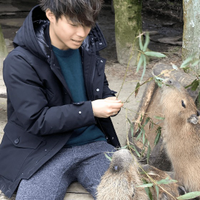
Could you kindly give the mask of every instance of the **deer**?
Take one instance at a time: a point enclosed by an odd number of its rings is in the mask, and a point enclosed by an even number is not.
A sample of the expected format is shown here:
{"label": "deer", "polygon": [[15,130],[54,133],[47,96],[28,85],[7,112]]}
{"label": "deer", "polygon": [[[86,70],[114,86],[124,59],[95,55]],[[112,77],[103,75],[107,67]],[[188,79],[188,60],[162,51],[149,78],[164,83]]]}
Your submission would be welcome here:
{"label": "deer", "polygon": [[[141,166],[136,157],[130,150],[121,148],[123,149],[114,152],[109,168],[102,177],[101,181],[97,189],[97,200],[148,200],[150,199],[146,192],[144,187],[142,187],[143,183],[143,180],[147,180],[150,176],[154,180],[160,180],[168,178],[171,179],[171,178],[167,173],[156,168],[152,166],[147,165]],[[173,182],[166,185],[162,185],[162,187],[159,191],[159,200],[175,200],[178,195],[179,197],[179,185]],[[157,194],[154,188],[150,188],[151,194],[152,192],[153,199],[157,199]]]}
{"label": "deer", "polygon": [[199,112],[194,101],[184,88],[178,81],[168,78],[163,81],[163,83],[160,101],[161,108],[164,115],[164,121],[162,129],[163,140],[165,149],[168,156],[171,161],[174,173],[174,177],[178,182],[179,184],[184,186],[187,192],[200,191],[200,173],[199,175],[200,167],[200,135]]}

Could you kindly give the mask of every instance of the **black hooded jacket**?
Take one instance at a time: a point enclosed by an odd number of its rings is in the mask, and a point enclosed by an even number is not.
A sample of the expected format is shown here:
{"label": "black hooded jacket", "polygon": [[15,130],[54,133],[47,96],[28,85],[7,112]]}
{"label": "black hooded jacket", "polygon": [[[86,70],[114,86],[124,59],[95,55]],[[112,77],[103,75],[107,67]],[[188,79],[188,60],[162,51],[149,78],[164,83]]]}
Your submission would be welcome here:
{"label": "black hooded jacket", "polygon": [[119,142],[112,124],[110,118],[94,118],[91,102],[92,100],[105,98],[110,96],[114,96],[114,92],[110,90],[104,73],[105,63],[105,59],[101,58],[98,52],[102,49],[106,47],[106,42],[97,24],[90,32],[88,36],[80,47],[86,91],[89,101],[73,103],[70,93],[60,69],[59,65],[51,48],[50,39],[48,35],[48,30],[49,22],[41,8],[37,6],[32,9],[17,33],[14,42],[15,49],[7,56],[4,62],[3,73],[4,80],[7,88],[7,100],[8,121],[4,130],[4,136],[0,145],[0,189],[6,196],[11,197],[18,185],[21,179],[28,179],[45,163],[57,153],[66,143],[74,129],[94,124],[97,124],[104,133],[109,143],[115,146],[120,146]]}

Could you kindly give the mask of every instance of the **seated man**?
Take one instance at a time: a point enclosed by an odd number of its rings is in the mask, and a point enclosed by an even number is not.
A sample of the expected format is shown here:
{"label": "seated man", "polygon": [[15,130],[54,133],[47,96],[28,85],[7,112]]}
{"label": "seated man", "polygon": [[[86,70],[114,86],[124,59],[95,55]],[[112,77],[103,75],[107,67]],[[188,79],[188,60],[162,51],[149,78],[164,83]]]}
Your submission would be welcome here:
{"label": "seated man", "polygon": [[110,116],[116,115],[124,104],[115,97],[115,92],[109,89],[104,71],[105,65],[105,60],[99,56],[99,51],[106,47],[106,42],[98,26],[95,22],[101,9],[102,0],[41,0],[40,5],[33,8],[14,38],[14,49],[7,57],[4,62],[3,75],[7,90],[7,105],[8,121],[4,129],[5,133],[0,148],[0,190],[9,198],[17,190],[16,200],[60,200],[64,198],[68,186],[75,181],[81,183],[96,199],[96,189],[102,176],[109,166],[109,160],[105,157],[104,152],[112,152],[120,145],[111,121]]}

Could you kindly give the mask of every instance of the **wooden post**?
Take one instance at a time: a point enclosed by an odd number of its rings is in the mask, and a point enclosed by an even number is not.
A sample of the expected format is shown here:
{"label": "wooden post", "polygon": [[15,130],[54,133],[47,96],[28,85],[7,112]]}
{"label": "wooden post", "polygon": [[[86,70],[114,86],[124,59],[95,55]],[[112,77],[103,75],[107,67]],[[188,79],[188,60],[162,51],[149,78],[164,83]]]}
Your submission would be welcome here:
{"label": "wooden post", "polygon": [[[199,59],[200,59],[200,22],[200,1],[184,0],[183,1],[183,17],[184,23],[183,36],[182,55],[184,60],[188,57],[194,54],[196,54],[196,58]],[[200,71],[200,63],[199,65],[196,70],[197,70],[198,74]]]}
{"label": "wooden post", "polygon": [[0,75],[2,75],[3,61],[7,55],[8,53],[6,45],[3,34],[1,29],[1,25],[0,27]]}
{"label": "wooden post", "polygon": [[133,66],[137,64],[137,59],[139,44],[138,39],[135,38],[142,32],[142,23],[141,16],[142,4],[142,0],[113,0],[115,12],[115,35],[116,43],[117,57],[120,64],[128,64],[130,61],[130,65]]}

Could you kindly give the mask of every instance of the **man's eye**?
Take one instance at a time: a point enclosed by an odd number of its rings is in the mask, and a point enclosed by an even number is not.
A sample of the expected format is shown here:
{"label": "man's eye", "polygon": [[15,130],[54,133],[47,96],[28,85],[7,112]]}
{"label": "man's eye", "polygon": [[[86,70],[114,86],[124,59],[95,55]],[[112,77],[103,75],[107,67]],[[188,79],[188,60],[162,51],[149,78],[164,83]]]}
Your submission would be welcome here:
{"label": "man's eye", "polygon": [[75,26],[75,27],[79,25],[75,24],[71,24],[71,26]]}

